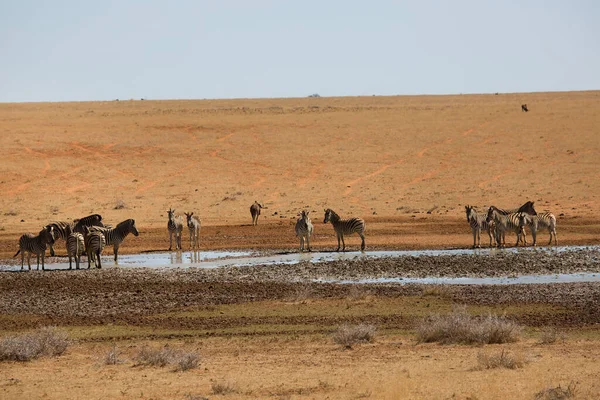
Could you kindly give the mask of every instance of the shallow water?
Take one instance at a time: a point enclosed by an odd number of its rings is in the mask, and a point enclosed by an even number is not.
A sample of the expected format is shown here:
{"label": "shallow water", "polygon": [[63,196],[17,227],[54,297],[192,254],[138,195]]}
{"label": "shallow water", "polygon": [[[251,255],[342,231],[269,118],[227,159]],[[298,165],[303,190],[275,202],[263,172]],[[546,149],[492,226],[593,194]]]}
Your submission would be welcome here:
{"label": "shallow water", "polygon": [[[173,268],[212,268],[233,266],[238,267],[264,265],[289,265],[304,262],[316,263],[340,260],[350,260],[373,259],[388,257],[449,256],[454,255],[479,255],[484,257],[504,253],[539,252],[562,252],[582,250],[600,250],[600,246],[562,246],[554,247],[492,249],[488,248],[480,249],[420,250],[394,251],[344,252],[280,253],[266,256],[251,252],[235,251],[201,251],[149,253],[119,256],[118,267]],[[465,277],[405,278],[401,277],[351,280],[331,280],[319,282],[351,283],[390,283],[457,284],[512,284],[535,283],[580,282],[593,282],[600,281],[600,273],[575,273],[573,274],[536,275],[526,275],[511,277]],[[59,258],[60,262],[46,263],[46,269],[51,270],[68,269],[68,258]],[[116,266],[111,256],[103,256],[102,261],[103,268]],[[21,265],[0,265],[0,271],[18,271]],[[83,257],[82,267],[87,269],[87,258]],[[35,264],[31,267],[35,269]]]}

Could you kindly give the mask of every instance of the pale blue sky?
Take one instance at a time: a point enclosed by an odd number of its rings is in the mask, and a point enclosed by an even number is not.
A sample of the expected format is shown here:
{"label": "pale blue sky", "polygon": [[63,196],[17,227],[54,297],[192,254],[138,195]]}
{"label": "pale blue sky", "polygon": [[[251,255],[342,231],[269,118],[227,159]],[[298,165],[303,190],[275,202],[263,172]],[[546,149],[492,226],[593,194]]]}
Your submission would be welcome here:
{"label": "pale blue sky", "polygon": [[174,99],[285,97],[304,97],[313,93],[329,96],[553,91],[600,89],[600,2],[592,0],[450,1],[354,1],[350,0],[254,1],[154,1],[5,0],[0,2],[0,102],[102,100],[138,98]]}

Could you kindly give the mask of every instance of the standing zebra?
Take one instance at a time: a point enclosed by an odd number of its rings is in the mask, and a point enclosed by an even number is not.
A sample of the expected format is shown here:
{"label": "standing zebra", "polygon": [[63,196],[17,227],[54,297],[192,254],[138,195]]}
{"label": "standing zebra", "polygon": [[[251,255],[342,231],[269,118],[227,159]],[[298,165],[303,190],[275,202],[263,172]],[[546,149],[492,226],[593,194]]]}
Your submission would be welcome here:
{"label": "standing zebra", "polygon": [[22,235],[19,240],[19,249],[13,257],[15,257],[21,252],[22,265],[21,270],[24,270],[24,262],[25,252],[28,252],[27,262],[28,260],[28,269],[31,270],[30,259],[32,253],[37,255],[37,270],[39,270],[40,256],[41,254],[42,266],[42,270],[45,270],[45,253],[47,245],[54,242],[54,236],[53,227],[43,227],[37,236],[30,233]]}
{"label": "standing zebra", "polygon": [[525,225],[530,225],[530,227],[533,239],[533,246],[536,246],[537,238],[537,230],[545,228],[549,231],[549,240],[548,245],[552,245],[552,238],[554,235],[554,242],[555,246],[557,245],[556,228],[556,218],[553,213],[547,212],[543,212],[531,217],[531,220],[520,220],[520,225],[523,232]]}
{"label": "standing zebra", "polygon": [[[53,228],[54,237],[55,241],[59,239],[63,239],[66,240],[73,231],[74,225],[75,224],[63,221],[54,221],[47,225],[46,224],[46,228]],[[53,243],[49,243],[50,252],[50,256],[55,256],[55,252],[53,247]]]}
{"label": "standing zebra", "polygon": [[201,226],[200,219],[196,216],[192,215],[194,214],[193,212],[189,213],[185,213],[187,222],[187,226],[189,230],[190,238],[190,249],[199,248],[198,238]]}
{"label": "standing zebra", "polygon": [[72,222],[74,223],[73,232],[77,232],[80,233],[85,234],[84,227],[90,227],[95,226],[102,227],[106,226],[102,222],[102,216],[98,214],[93,214],[80,219],[76,219]]}
{"label": "standing zebra", "polygon": [[252,217],[252,225],[257,225],[259,216],[260,216],[261,210],[262,208],[266,208],[263,206],[256,201],[252,204],[250,208],[250,212]]}
{"label": "standing zebra", "polygon": [[330,209],[325,209],[324,223],[331,222],[332,225],[337,236],[338,244],[337,252],[340,248],[340,238],[343,246],[341,251],[345,251],[345,247],[344,236],[345,234],[349,235],[356,232],[360,236],[362,241],[361,246],[361,251],[364,251],[365,245],[364,233],[365,227],[365,223],[363,219],[359,218],[353,218],[346,220],[341,220],[338,214]]}
{"label": "standing zebra", "polygon": [[116,264],[118,256],[118,250],[120,245],[124,240],[127,235],[131,233],[138,237],[139,234],[134,219],[128,219],[121,222],[114,228],[98,227],[92,227],[91,230],[93,231],[97,231],[103,234],[105,238],[105,245],[113,245],[114,253],[114,260]]}
{"label": "standing zebra", "polygon": [[297,221],[295,228],[295,232],[300,241],[300,252],[304,251],[305,247],[305,243],[308,251],[312,251],[310,247],[310,237],[313,232],[313,226],[311,221],[308,215],[309,211],[302,210],[301,216]]}
{"label": "standing zebra", "polygon": [[486,220],[487,214],[483,213],[479,213],[475,210],[473,206],[465,205],[466,216],[467,220],[472,230],[473,238],[473,248],[481,247],[480,238],[481,230],[485,230],[488,234],[490,242],[490,248],[494,245],[493,235],[492,234],[495,230],[494,223],[492,219],[489,223]]}
{"label": "standing zebra", "polygon": [[96,268],[101,268],[101,254],[106,244],[106,240],[104,236],[101,232],[95,230],[91,230],[87,226],[82,229],[85,231],[84,236],[84,240],[85,248],[88,260],[88,269],[92,268],[91,267],[91,261],[93,260]]}
{"label": "standing zebra", "polygon": [[503,214],[499,209],[494,206],[490,206],[487,213],[486,222],[490,223],[493,220],[495,224],[496,236],[496,241],[497,247],[505,247],[505,237],[506,231],[514,231],[517,235],[517,241],[515,245],[517,247],[521,238],[526,246],[527,244],[525,232],[520,221],[520,217],[525,225],[530,225],[532,216],[522,212],[515,213]]}
{"label": "standing zebra", "polygon": [[69,270],[73,269],[72,268],[72,259],[74,257],[76,265],[76,269],[79,270],[80,263],[80,259],[85,250],[84,236],[80,233],[76,232],[72,232],[67,238],[66,243],[66,247],[69,260]]}
{"label": "standing zebra", "polygon": [[168,223],[167,227],[168,229],[170,242],[170,246],[168,250],[171,251],[172,249],[172,238],[174,234],[175,236],[176,246],[176,250],[181,250],[181,238],[183,227],[183,221],[181,216],[174,216],[175,209],[170,209],[166,212],[168,212]]}

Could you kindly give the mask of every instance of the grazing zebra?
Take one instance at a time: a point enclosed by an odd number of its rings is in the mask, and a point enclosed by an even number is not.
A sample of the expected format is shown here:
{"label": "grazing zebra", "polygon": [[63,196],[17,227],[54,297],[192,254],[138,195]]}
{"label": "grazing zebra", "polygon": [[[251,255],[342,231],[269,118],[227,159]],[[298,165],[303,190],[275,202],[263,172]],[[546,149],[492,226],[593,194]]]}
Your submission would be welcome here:
{"label": "grazing zebra", "polygon": [[490,247],[494,246],[494,241],[493,237],[492,232],[495,232],[495,227],[493,219],[488,223],[486,220],[487,214],[483,213],[479,213],[475,210],[473,206],[465,205],[466,217],[468,222],[472,230],[473,238],[473,248],[481,247],[480,240],[480,235],[482,230],[485,230],[488,234],[490,242]]}
{"label": "grazing zebra", "polygon": [[121,222],[114,228],[99,227],[95,227],[89,228],[93,231],[101,232],[105,238],[106,245],[113,245],[114,253],[114,260],[116,264],[118,256],[118,250],[120,245],[124,240],[127,235],[131,233],[138,237],[139,234],[134,219],[128,219]]}
{"label": "grazing zebra", "polygon": [[345,234],[349,235],[356,232],[360,236],[362,241],[361,246],[361,251],[364,251],[365,245],[364,233],[365,227],[365,223],[363,219],[359,218],[353,218],[346,220],[341,220],[338,214],[330,209],[325,209],[324,223],[331,222],[332,225],[337,236],[338,244],[337,252],[340,248],[340,238],[343,246],[341,251],[345,251],[345,247],[344,236]]}
{"label": "grazing zebra", "polygon": [[537,230],[545,228],[549,231],[549,240],[548,245],[552,245],[552,238],[554,235],[554,242],[555,246],[557,245],[556,228],[556,218],[553,213],[547,212],[543,212],[531,217],[531,220],[520,219],[519,223],[523,232],[525,225],[530,225],[530,227],[533,239],[533,246],[536,246],[537,238]]}
{"label": "grazing zebra", "polygon": [[93,214],[80,219],[76,219],[72,222],[74,223],[73,232],[77,232],[80,233],[85,234],[84,227],[93,227],[91,226],[106,227],[102,222],[102,216],[98,214]]}
{"label": "grazing zebra", "polygon": [[36,254],[37,258],[37,270],[39,270],[40,256],[41,254],[42,266],[42,270],[45,270],[45,253],[47,245],[54,242],[54,236],[53,227],[43,227],[37,236],[30,233],[22,235],[19,240],[19,249],[13,257],[15,257],[21,252],[22,265],[21,270],[24,270],[24,262],[25,252],[28,252],[27,262],[28,260],[28,269],[31,270],[30,259],[32,254]]}
{"label": "grazing zebra", "polygon": [[186,216],[187,224],[189,230],[190,238],[190,249],[199,248],[198,238],[201,226],[200,219],[196,216],[192,215],[195,213],[191,212],[190,214],[183,212]]}
{"label": "grazing zebra", "polygon": [[493,220],[495,224],[496,240],[497,247],[505,247],[505,239],[506,231],[514,231],[517,235],[517,241],[515,245],[517,247],[521,238],[526,246],[527,244],[525,232],[520,222],[520,217],[525,225],[530,225],[532,216],[522,212],[505,214],[499,211],[499,209],[494,206],[490,206],[487,213],[486,222],[490,223]]}
{"label": "grazing zebra", "polygon": [[88,270],[91,266],[91,261],[93,260],[96,268],[101,268],[101,254],[106,244],[106,240],[103,234],[100,231],[92,230],[87,226],[82,229],[85,231],[84,235],[84,239],[85,249],[87,255],[88,261]]}
{"label": "grazing zebra", "polygon": [[[54,237],[55,241],[59,239],[63,239],[66,240],[73,231],[74,225],[75,224],[63,221],[54,221],[47,225],[46,224],[46,228],[53,227]],[[55,256],[55,252],[53,247],[53,243],[49,243],[50,252],[50,256]]]}
{"label": "grazing zebra", "polygon": [[168,212],[168,226],[167,226],[169,234],[170,242],[170,246],[168,250],[171,251],[172,249],[172,238],[174,234],[175,236],[176,246],[176,250],[181,250],[182,246],[181,245],[181,238],[183,227],[183,221],[181,216],[174,216],[175,209],[170,209],[166,212]]}
{"label": "grazing zebra", "polygon": [[69,270],[73,269],[72,268],[72,258],[74,258],[76,265],[76,269],[79,270],[80,262],[81,255],[84,253],[85,249],[84,237],[81,233],[73,232],[67,238],[66,243],[66,247],[69,260]]}
{"label": "grazing zebra", "polygon": [[266,208],[264,206],[255,201],[250,207],[250,211],[252,218],[252,225],[257,225],[259,216],[260,216],[261,210],[262,208]]}
{"label": "grazing zebra", "polygon": [[304,251],[305,247],[305,243],[308,251],[312,251],[310,247],[310,237],[313,232],[313,226],[311,221],[309,217],[309,211],[302,210],[301,216],[297,221],[295,228],[295,232],[300,241],[300,251]]}

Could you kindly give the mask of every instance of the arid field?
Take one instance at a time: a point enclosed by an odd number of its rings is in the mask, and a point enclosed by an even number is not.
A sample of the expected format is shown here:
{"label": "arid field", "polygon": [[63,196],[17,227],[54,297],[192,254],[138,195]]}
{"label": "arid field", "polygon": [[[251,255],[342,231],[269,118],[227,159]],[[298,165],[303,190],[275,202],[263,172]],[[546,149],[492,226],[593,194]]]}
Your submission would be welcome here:
{"label": "arid field", "polygon": [[[463,206],[512,208],[532,199],[537,210],[556,214],[559,245],[600,245],[600,91],[577,92],[434,96],[158,101],[127,100],[98,102],[0,104],[0,261],[14,265],[20,235],[38,232],[46,223],[99,213],[109,225],[134,217],[141,235],[126,237],[119,254],[166,251],[169,246],[166,210],[193,212],[201,217],[200,250],[247,249],[290,252],[298,248],[293,226],[300,210],[310,210],[316,232],[311,241],[314,250],[333,251],[337,244],[331,224],[323,225],[323,209],[332,208],[343,217],[360,216],[366,220],[366,250],[469,248],[473,242]],[[205,399],[362,399],[436,398],[477,399],[550,399],[552,388],[579,398],[600,398],[600,283],[539,284],[510,286],[365,284],[347,285],[315,282],[322,277],[439,276],[482,276],[600,272],[600,256],[596,248],[571,255],[540,253],[449,256],[441,259],[363,261],[245,268],[189,269],[106,268],[101,270],[0,272],[0,339],[52,325],[72,340],[63,354],[25,362],[0,360],[0,399]],[[450,314],[461,305],[473,316],[500,315],[519,326],[519,340],[502,344],[426,344],[417,339],[425,317]],[[141,366],[136,356],[146,346],[200,354],[198,367],[174,372],[174,366]],[[373,340],[346,347],[333,340],[340,326],[372,325],[376,330]],[[483,367],[481,360],[498,354],[520,361],[515,369]],[[257,226],[252,226],[249,207],[256,200],[265,205]],[[346,239],[348,250],[357,250],[361,240],[355,235]],[[105,358],[113,348],[120,361],[110,365]],[[56,243],[58,256],[66,255],[64,240]],[[190,248],[187,228],[183,236],[183,250]],[[546,232],[538,234],[539,245],[547,244]],[[530,112],[520,111],[525,102]]]}

